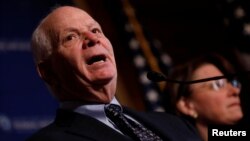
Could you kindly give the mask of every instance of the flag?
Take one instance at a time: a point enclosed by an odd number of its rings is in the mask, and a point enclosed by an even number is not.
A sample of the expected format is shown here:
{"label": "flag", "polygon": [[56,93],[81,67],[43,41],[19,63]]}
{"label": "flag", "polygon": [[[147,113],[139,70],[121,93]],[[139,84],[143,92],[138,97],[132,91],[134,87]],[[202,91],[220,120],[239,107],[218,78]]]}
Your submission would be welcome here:
{"label": "flag", "polygon": [[250,53],[250,47],[249,49],[250,43],[250,1],[248,0],[227,0],[223,3],[220,3],[220,7],[221,7],[220,11],[223,11],[222,16],[223,14],[224,25],[226,33],[225,34],[227,41],[229,46],[238,48],[240,51]]}
{"label": "flag", "polygon": [[116,18],[118,22],[120,31],[125,38],[124,43],[127,44],[126,46],[129,53],[128,56],[132,56],[133,63],[137,71],[138,75],[138,81],[141,85],[143,89],[143,99],[145,103],[146,110],[151,111],[165,111],[161,103],[161,97],[164,87],[165,83],[155,83],[148,80],[146,76],[149,71],[154,71],[167,73],[167,72],[171,65],[171,57],[166,53],[162,50],[160,41],[155,39],[150,36],[149,32],[144,29],[142,25],[137,18],[136,12],[132,5],[130,4],[129,0],[121,0],[116,6]]}

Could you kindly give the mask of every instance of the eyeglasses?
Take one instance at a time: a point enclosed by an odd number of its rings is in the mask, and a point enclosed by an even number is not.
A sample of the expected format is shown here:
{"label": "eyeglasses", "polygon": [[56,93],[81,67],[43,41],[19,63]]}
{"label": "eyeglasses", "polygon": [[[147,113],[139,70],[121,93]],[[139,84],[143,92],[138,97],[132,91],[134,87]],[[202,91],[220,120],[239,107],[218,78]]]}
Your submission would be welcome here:
{"label": "eyeglasses", "polygon": [[241,89],[241,84],[237,79],[233,79],[229,80],[224,78],[222,79],[212,80],[210,84],[211,88],[215,91],[218,91],[226,87],[228,83],[229,84],[230,84],[235,88]]}
{"label": "eyeglasses", "polygon": [[[177,97],[184,96],[188,96],[190,95],[190,91],[188,90],[195,91],[204,91],[204,89],[202,89],[190,87],[192,85],[200,84],[204,84],[204,83],[206,84],[200,87],[205,87],[213,91],[219,91],[224,89],[229,85],[230,85],[235,88],[239,89],[240,92],[241,88],[241,84],[239,80],[235,77],[217,76],[216,77],[212,77],[201,79],[194,80],[190,81],[174,81],[180,84],[178,88],[178,92]],[[191,93],[193,93],[192,91]]]}

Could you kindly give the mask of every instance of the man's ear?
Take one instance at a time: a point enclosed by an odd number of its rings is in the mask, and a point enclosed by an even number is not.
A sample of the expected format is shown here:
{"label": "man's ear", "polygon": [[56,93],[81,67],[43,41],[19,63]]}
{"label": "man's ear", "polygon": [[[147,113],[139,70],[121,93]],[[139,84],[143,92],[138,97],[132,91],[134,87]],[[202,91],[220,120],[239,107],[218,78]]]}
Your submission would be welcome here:
{"label": "man's ear", "polygon": [[54,79],[52,68],[50,64],[51,63],[45,62],[41,62],[43,63],[39,63],[36,68],[39,75],[43,80],[49,84],[51,84],[53,81],[53,77]]}
{"label": "man's ear", "polygon": [[182,114],[190,116],[194,118],[197,118],[198,116],[198,114],[195,108],[194,103],[188,98],[182,97],[178,100],[180,101],[177,101],[176,106],[177,108]]}

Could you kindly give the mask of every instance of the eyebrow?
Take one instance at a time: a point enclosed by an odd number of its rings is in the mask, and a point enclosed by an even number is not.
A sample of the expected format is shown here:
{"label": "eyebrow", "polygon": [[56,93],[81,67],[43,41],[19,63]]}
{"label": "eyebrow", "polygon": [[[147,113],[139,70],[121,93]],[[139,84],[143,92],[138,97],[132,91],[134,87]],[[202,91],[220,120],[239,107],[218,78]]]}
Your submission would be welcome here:
{"label": "eyebrow", "polygon": [[[76,32],[80,33],[79,29],[74,27],[68,27],[64,29],[63,32],[63,33],[66,32]],[[90,24],[86,27],[89,28],[97,27],[100,28],[102,31],[102,29],[99,23],[97,22],[95,22]]]}
{"label": "eyebrow", "polygon": [[79,30],[78,29],[73,27],[70,27],[65,29],[64,28],[63,33],[66,32],[79,32]]}
{"label": "eyebrow", "polygon": [[[181,81],[185,84],[191,84],[205,82],[213,80],[217,80],[225,78],[226,78],[230,77],[227,75],[221,75],[223,76],[218,76],[212,77],[201,79],[189,81]],[[233,75],[229,75],[231,76]]]}
{"label": "eyebrow", "polygon": [[88,27],[93,28],[93,27],[97,27],[101,29],[102,31],[102,28],[100,24],[96,21],[95,21],[88,26]]}
{"label": "eyebrow", "polygon": [[231,79],[235,77],[244,76],[250,75],[250,71],[243,71],[241,72],[230,74],[219,76],[212,77],[201,79],[189,81],[181,81],[175,80],[174,79],[175,83],[186,84],[193,84],[198,83],[205,82],[213,80],[217,80],[225,78],[227,79]]}
{"label": "eyebrow", "polygon": [[225,78],[229,79],[227,78],[232,78],[237,76],[248,75],[249,75],[250,71],[246,71],[244,72],[231,74],[219,76],[212,77],[201,79],[194,80],[188,81],[173,80],[167,79],[165,80],[168,82],[183,84],[193,84],[197,83],[206,82],[208,81],[221,79]]}

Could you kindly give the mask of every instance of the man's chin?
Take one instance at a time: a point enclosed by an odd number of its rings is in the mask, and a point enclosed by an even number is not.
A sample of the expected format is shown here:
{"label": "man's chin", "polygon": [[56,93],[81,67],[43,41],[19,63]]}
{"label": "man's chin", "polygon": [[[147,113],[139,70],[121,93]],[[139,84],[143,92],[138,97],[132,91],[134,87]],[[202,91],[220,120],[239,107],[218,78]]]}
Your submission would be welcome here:
{"label": "man's chin", "polygon": [[99,85],[103,86],[108,84],[113,81],[115,81],[113,80],[117,78],[114,76],[109,76],[103,77],[105,76],[101,76],[97,78],[96,77],[93,81],[92,79],[92,83],[98,86]]}

